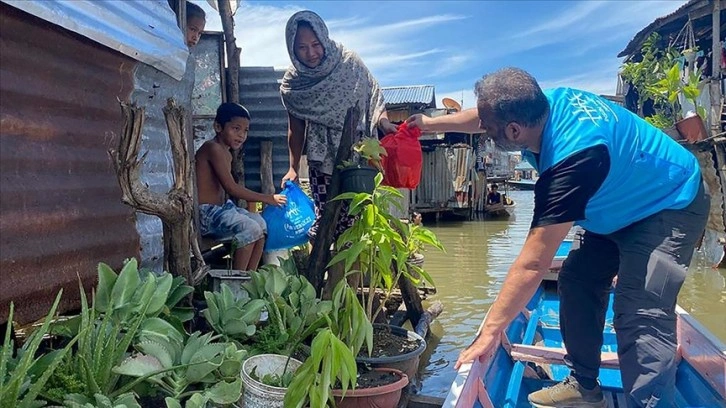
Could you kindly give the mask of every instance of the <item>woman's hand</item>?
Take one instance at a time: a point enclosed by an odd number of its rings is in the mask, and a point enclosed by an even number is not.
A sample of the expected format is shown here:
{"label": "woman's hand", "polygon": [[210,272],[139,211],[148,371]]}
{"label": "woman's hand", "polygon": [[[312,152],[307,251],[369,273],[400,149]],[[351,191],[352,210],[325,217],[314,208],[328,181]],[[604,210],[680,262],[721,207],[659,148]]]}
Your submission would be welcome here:
{"label": "woman's hand", "polygon": [[501,333],[494,335],[486,334],[482,332],[474,341],[471,345],[461,352],[459,357],[453,368],[457,370],[464,364],[472,362],[475,358],[479,358],[481,360],[491,357],[497,349],[501,342]]}
{"label": "woman's hand", "polygon": [[297,182],[298,176],[296,169],[290,168],[286,174],[282,179],[281,186],[283,188],[286,181],[288,181]]}
{"label": "woman's hand", "polygon": [[382,118],[379,122],[379,128],[386,134],[396,133],[397,131],[397,126],[393,124],[386,118]]}

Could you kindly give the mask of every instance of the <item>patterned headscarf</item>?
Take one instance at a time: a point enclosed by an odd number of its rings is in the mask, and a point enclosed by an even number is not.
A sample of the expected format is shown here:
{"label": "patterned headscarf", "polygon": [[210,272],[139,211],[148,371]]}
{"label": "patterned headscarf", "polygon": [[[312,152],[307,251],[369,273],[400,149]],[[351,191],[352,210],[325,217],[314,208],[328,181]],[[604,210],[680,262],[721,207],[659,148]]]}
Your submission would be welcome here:
{"label": "patterned headscarf", "polygon": [[[340,44],[330,39],[327,27],[321,18],[313,11],[301,11],[294,14],[288,21],[285,31],[288,51],[292,64],[284,75],[280,89],[283,102],[289,113],[298,118],[307,122],[306,131],[306,150],[309,164],[318,168],[322,173],[331,174],[335,165],[334,161],[341,138],[345,116],[348,109],[357,105],[361,108],[362,131],[369,135],[375,135],[376,124],[385,107],[383,97],[378,84],[360,58],[352,51],[346,49]],[[325,51],[325,55],[317,67],[309,68],[296,58],[294,50],[294,42],[299,23],[303,21],[309,23]]]}

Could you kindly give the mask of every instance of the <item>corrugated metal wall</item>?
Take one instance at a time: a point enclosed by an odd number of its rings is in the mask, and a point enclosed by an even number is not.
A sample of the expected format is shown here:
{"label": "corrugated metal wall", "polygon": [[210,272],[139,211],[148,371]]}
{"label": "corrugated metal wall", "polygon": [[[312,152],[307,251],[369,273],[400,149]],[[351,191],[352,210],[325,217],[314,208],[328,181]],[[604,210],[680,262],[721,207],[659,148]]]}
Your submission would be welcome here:
{"label": "corrugated metal wall", "polygon": [[[168,75],[146,64],[139,64],[134,73],[134,89],[130,100],[145,108],[145,119],[142,139],[141,154],[146,153],[141,175],[142,179],[153,191],[167,193],[173,184],[173,165],[168,132],[162,108],[167,104],[167,99],[171,97],[188,112],[187,119],[187,137],[192,138],[191,123],[191,96],[194,83],[194,60],[191,55],[187,62],[187,69],[181,81],[177,81]],[[136,226],[141,237],[141,265],[158,272],[163,269],[163,234],[161,220],[157,217],[138,213]]]}
{"label": "corrugated metal wall", "polygon": [[244,144],[245,186],[256,191],[261,191],[260,166],[260,152],[261,140],[273,140],[273,181],[278,191],[282,178],[289,168],[289,158],[287,142],[287,113],[282,103],[279,91],[279,82],[285,71],[275,70],[271,67],[242,67],[240,71],[240,103],[248,109],[252,117],[248,139]]}
{"label": "corrugated metal wall", "polygon": [[78,275],[89,291],[95,281],[97,262],[103,261],[118,268],[124,258],[138,255],[139,239],[134,224],[133,212],[120,201],[121,193],[107,151],[116,141],[113,136],[122,130],[122,122],[117,99],[127,99],[132,88],[132,74],[136,61],[4,4],[0,4],[0,91],[2,95],[0,114],[0,321],[7,319],[9,301],[15,302],[17,321],[27,322],[44,315],[61,286],[65,289],[61,310],[79,308]]}
{"label": "corrugated metal wall", "polygon": [[473,150],[470,146],[460,146],[452,147],[445,145],[437,145],[431,150],[423,151],[423,164],[421,181],[416,190],[412,193],[411,204],[411,211],[438,210],[448,208],[464,208],[468,206],[468,193],[471,182],[471,169]]}

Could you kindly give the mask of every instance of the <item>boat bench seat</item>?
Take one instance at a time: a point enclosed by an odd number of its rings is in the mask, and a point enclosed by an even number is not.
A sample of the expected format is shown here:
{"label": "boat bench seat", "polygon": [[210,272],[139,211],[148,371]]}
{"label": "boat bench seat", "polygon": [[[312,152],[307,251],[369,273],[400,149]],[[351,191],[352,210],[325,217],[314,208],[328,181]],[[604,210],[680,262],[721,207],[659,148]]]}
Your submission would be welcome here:
{"label": "boat bench seat", "polygon": [[[518,361],[531,362],[541,364],[556,364],[565,365],[564,358],[567,351],[563,348],[556,348],[540,346],[519,344],[511,344],[508,351],[513,360]],[[601,368],[608,368],[615,369],[619,368],[618,354],[614,352],[603,352],[601,355]]]}

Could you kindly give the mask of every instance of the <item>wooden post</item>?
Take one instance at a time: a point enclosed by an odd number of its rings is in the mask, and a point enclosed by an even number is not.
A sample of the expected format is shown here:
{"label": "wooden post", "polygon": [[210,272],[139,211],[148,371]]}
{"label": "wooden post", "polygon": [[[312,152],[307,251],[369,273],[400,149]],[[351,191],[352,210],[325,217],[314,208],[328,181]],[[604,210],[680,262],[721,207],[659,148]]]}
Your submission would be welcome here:
{"label": "wooden post", "polygon": [[711,80],[709,86],[711,105],[711,136],[715,136],[721,132],[722,97],[721,92],[721,81],[720,77],[721,71],[721,37],[720,28],[721,24],[720,19],[720,0],[717,0],[713,2],[712,27],[712,71]]}
{"label": "wooden post", "polygon": [[122,201],[136,210],[148,214],[157,216],[162,220],[164,245],[165,269],[172,274],[185,277],[189,285],[193,285],[190,254],[191,246],[191,226],[193,206],[192,171],[184,122],[186,115],[183,107],[177,105],[170,97],[167,101],[167,106],[163,109],[169,134],[173,163],[174,184],[167,194],[153,192],[139,179],[144,156],[140,156],[141,138],[144,119],[144,109],[121,102],[124,125],[117,149],[110,149],[109,154],[115,169],[122,192]]}
{"label": "wooden post", "polygon": [[[233,16],[234,12],[231,8],[229,0],[217,0],[224,34],[227,62],[227,73],[226,77],[227,101],[236,103],[240,103],[239,78],[240,57],[241,49],[236,46],[236,39],[234,33],[234,21]],[[239,184],[244,184],[244,146],[233,153],[232,172],[234,180]],[[243,206],[240,199],[238,205]]]}
{"label": "wooden post", "polygon": [[266,140],[261,142],[260,158],[261,162],[260,168],[262,193],[265,194],[274,194],[276,190],[273,181],[273,161],[272,157],[273,149],[273,141]]}
{"label": "wooden post", "polygon": [[[340,179],[339,170],[336,165],[333,171],[330,185],[327,190],[328,200],[324,207],[322,217],[319,221],[317,235],[314,241],[305,277],[317,290],[320,294],[323,286],[323,276],[330,258],[330,248],[333,243],[336,224],[342,207],[342,201],[332,201],[340,193]],[[348,160],[352,154],[353,141],[360,118],[360,109],[356,107],[347,110],[340,144],[336,156],[336,164]]]}

